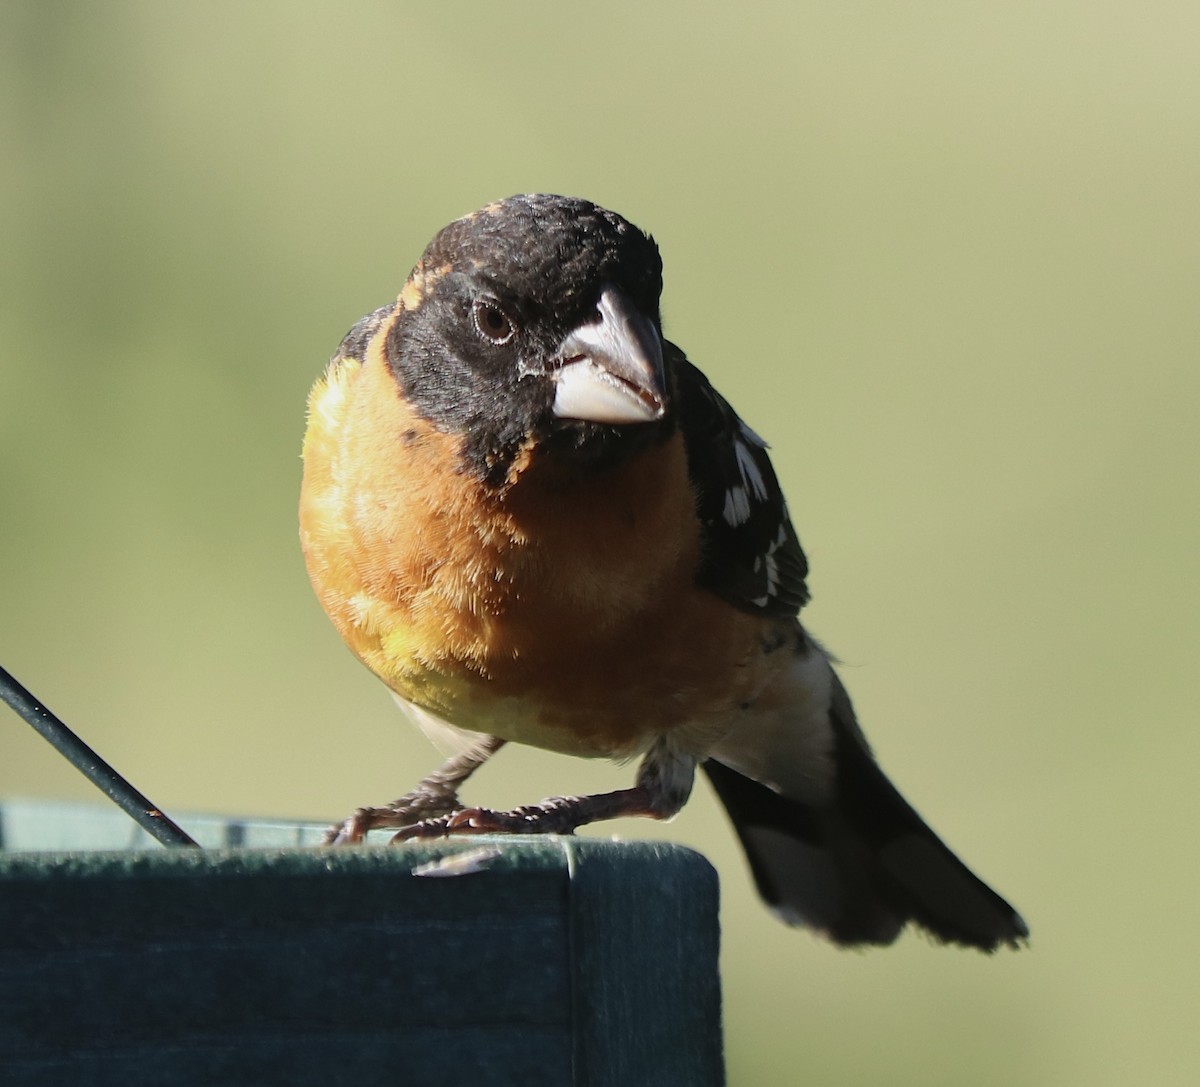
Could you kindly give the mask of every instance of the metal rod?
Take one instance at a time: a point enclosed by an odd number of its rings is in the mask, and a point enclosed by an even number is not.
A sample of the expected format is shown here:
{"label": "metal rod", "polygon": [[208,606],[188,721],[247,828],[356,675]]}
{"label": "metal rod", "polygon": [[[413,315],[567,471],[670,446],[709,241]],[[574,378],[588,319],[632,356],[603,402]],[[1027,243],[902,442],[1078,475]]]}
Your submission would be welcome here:
{"label": "metal rod", "polygon": [[160,810],[76,735],[66,724],[43,705],[4,668],[0,666],[0,698],[37,731],[89,780],[159,842],[166,846],[198,846],[197,842]]}

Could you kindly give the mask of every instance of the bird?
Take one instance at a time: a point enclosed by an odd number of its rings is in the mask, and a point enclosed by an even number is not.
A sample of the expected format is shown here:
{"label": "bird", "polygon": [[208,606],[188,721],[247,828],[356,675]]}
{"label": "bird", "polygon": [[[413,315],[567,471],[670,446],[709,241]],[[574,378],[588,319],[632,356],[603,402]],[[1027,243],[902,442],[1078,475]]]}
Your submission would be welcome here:
{"label": "bird", "polygon": [[[300,505],[301,547],[317,598],[345,642],[429,736],[458,745],[444,765],[390,805],[360,808],[326,836],[332,844],[358,843],[374,828],[396,829],[395,840],[479,833],[571,833],[586,824],[627,815],[669,820],[686,804],[700,768],[728,813],[761,897],[778,918],[845,946],[890,945],[910,923],[939,942],[991,951],[1025,945],[1029,929],[1019,913],[957,858],[892,785],[871,751],[831,657],[798,618],[808,599],[808,567],[765,443],[662,331],[663,263],[655,240],[623,217],[585,199],[540,193],[512,196],[449,223],[427,246],[396,299],[355,323],[309,396]],[[509,741],[578,757],[639,761],[633,786],[590,796],[558,796],[506,812],[461,803],[460,785]]]}

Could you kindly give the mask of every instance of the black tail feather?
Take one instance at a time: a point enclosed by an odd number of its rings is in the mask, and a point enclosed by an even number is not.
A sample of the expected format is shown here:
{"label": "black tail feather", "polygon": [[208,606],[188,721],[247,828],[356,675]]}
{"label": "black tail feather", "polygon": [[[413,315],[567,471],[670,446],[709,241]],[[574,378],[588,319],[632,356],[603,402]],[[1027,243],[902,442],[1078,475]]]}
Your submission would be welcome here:
{"label": "black tail feather", "polygon": [[762,898],[787,922],[814,927],[839,944],[891,944],[910,920],[940,940],[992,952],[1002,945],[1019,946],[1029,934],[1024,921],[1006,901],[980,880],[949,850],[903,798],[879,768],[861,736],[843,690],[834,697],[833,718],[837,780],[833,798],[820,806],[787,797],[710,758],[703,767],[734,823]]}

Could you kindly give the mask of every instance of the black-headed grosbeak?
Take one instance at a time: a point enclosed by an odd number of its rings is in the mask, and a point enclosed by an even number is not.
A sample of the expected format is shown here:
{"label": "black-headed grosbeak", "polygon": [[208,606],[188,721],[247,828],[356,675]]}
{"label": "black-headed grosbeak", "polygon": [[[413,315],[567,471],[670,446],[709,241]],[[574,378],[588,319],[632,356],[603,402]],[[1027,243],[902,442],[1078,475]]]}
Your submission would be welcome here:
{"label": "black-headed grosbeak", "polygon": [[[310,396],[300,517],[303,548],[315,592],[345,641],[427,731],[453,730],[473,740],[464,751],[391,806],[361,809],[331,834],[331,841],[357,841],[374,826],[400,827],[399,837],[495,831],[569,833],[584,823],[621,816],[672,817],[687,800],[699,764],[732,817],[761,894],[783,921],[811,926],[841,944],[891,943],[910,920],[942,940],[993,950],[1028,935],[1021,917],[956,858],[898,793],[876,764],[829,657],[796,618],[807,599],[807,565],[763,442],[660,330],[661,259],[653,239],[619,216],[582,199],[527,194],[493,204],[446,227],[431,242],[396,299],[353,327]],[[558,798],[506,813],[462,806],[455,790],[469,774],[509,739],[580,757],[642,758],[634,787],[598,796]]]}

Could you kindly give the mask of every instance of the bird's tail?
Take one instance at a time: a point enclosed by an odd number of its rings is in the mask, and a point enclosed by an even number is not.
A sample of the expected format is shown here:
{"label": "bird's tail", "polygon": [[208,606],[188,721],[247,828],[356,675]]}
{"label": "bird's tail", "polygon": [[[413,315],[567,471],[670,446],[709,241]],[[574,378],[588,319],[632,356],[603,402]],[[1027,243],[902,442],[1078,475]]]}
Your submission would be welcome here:
{"label": "bird's tail", "polygon": [[894,787],[876,763],[855,720],[851,702],[833,672],[828,721],[832,729],[835,782],[821,801],[795,799],[710,757],[703,767],[733,821],[763,899],[785,922],[813,927],[841,945],[890,944],[911,920],[940,940],[992,951],[1001,945],[1019,946],[1029,933],[1024,921],[1008,903],[972,873],[933,832]]}

